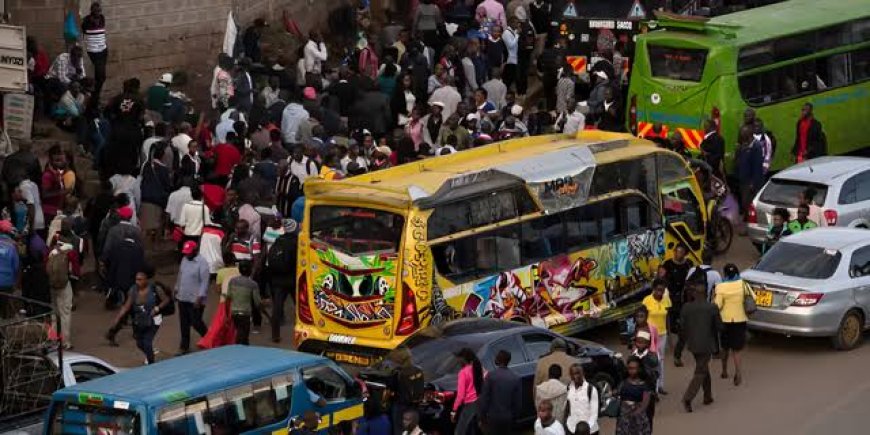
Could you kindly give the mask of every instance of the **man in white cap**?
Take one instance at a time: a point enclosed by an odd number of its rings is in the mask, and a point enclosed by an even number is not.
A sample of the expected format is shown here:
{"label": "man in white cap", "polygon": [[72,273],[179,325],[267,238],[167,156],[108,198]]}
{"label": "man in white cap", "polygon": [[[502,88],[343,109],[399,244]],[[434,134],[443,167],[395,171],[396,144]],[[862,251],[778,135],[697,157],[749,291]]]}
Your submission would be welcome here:
{"label": "man in white cap", "polygon": [[146,95],[146,108],[149,119],[156,123],[162,122],[165,110],[171,106],[170,96],[170,92],[169,88],[173,80],[173,75],[170,73],[164,73],[159,78],[157,82],[148,88]]}

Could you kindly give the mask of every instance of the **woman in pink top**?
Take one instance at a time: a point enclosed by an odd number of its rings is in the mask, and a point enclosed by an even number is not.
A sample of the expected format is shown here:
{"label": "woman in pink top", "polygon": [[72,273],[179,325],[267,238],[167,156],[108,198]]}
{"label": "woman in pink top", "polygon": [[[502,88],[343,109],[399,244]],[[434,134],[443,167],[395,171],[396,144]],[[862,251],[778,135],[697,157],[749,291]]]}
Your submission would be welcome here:
{"label": "woman in pink top", "polygon": [[463,348],[457,353],[457,357],[462,365],[458,375],[457,392],[453,405],[453,410],[451,413],[451,421],[456,424],[454,433],[458,435],[464,435],[474,433],[474,428],[477,417],[477,407],[478,391],[482,388],[483,380],[483,370],[480,362],[474,352],[468,348]]}
{"label": "woman in pink top", "polygon": [[415,151],[419,151],[420,144],[423,142],[423,132],[424,124],[421,119],[421,109],[419,106],[415,106],[411,112],[410,119],[405,127],[406,136],[410,137],[414,144]]}

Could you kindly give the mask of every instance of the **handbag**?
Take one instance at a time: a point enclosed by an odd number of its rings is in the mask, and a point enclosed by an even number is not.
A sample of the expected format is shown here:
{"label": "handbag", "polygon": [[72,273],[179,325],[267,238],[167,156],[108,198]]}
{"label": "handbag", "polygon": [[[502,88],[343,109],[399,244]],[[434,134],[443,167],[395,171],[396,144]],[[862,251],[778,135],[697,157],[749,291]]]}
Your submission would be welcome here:
{"label": "handbag", "polygon": [[743,307],[746,314],[750,315],[757,311],[757,306],[754,293],[751,288],[748,284],[744,282],[743,284],[744,288]]}
{"label": "handbag", "polygon": [[621,400],[619,396],[613,395],[601,410],[600,414],[603,416],[613,418],[618,418],[620,414]]}

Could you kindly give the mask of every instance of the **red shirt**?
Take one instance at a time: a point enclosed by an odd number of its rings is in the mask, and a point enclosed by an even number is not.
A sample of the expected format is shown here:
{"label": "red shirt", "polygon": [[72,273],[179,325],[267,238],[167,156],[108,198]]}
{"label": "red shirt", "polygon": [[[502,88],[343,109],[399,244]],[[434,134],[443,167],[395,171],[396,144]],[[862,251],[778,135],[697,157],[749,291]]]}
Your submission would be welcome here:
{"label": "red shirt", "polygon": [[799,126],[798,147],[796,159],[798,163],[802,162],[805,158],[805,156],[807,149],[808,133],[812,123],[812,117],[800,119]]}
{"label": "red shirt", "polygon": [[49,222],[48,216],[52,217],[58,214],[63,205],[65,194],[63,183],[63,173],[48,166],[43,173],[41,181],[41,201],[43,212],[46,217],[46,222]]}
{"label": "red shirt", "polygon": [[218,145],[214,148],[215,162],[214,173],[220,176],[229,176],[234,166],[240,162],[242,158],[242,156],[238,149],[232,144],[223,143]]}
{"label": "red shirt", "polygon": [[219,185],[206,183],[201,186],[201,188],[203,195],[203,199],[207,207],[211,210],[221,210],[224,204],[226,195],[225,188]]}

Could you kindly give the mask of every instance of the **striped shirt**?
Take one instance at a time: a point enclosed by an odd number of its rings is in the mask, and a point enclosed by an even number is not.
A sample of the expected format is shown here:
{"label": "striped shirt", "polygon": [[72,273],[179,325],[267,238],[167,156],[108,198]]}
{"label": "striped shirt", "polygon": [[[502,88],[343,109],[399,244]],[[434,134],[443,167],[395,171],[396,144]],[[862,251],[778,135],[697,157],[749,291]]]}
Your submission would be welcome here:
{"label": "striped shirt", "polygon": [[87,15],[82,21],[81,25],[83,33],[86,50],[90,53],[98,53],[107,49],[105,22],[105,17],[102,15],[95,17],[91,15]]}
{"label": "striped shirt", "polygon": [[234,238],[230,246],[231,251],[237,261],[252,261],[254,257],[260,255],[261,251],[261,244],[252,236],[245,240]]}

